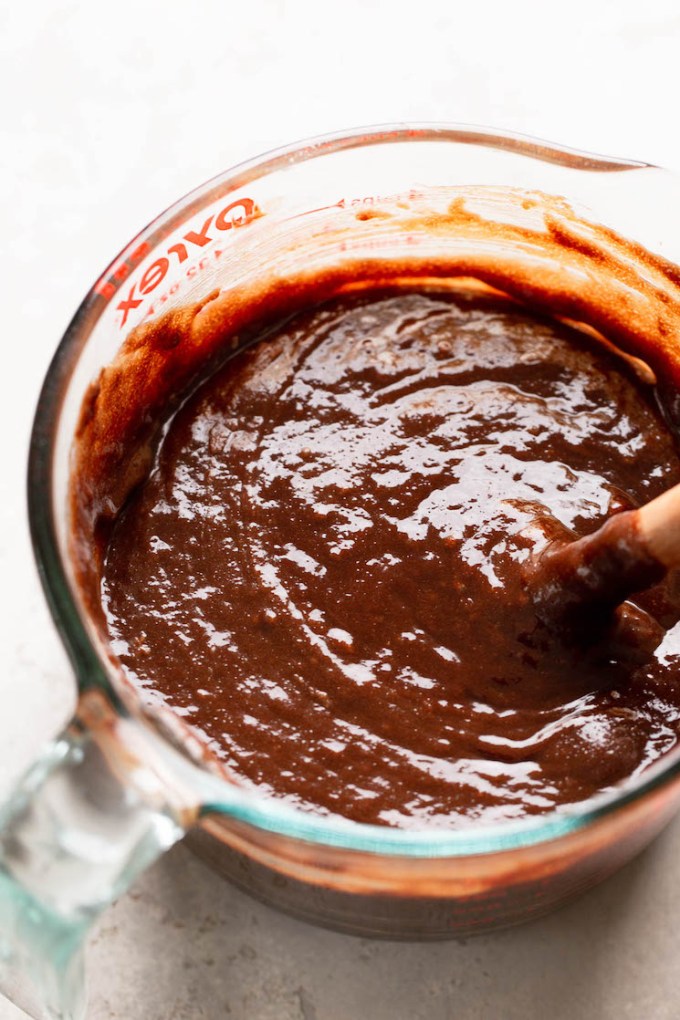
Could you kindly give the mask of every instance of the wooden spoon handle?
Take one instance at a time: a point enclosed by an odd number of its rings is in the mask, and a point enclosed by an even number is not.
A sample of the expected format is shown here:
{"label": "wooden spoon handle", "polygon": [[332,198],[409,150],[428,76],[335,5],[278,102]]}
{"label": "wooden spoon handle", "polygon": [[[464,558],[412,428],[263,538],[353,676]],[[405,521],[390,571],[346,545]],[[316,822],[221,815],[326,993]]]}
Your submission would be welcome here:
{"label": "wooden spoon handle", "polygon": [[676,485],[634,512],[637,516],[637,528],[639,539],[647,554],[654,558],[668,570],[680,567],[680,485]]}
{"label": "wooden spoon handle", "polygon": [[[670,565],[671,546],[665,535],[666,512],[653,506],[656,500],[643,508],[614,515],[592,534],[573,542],[554,542],[543,549],[527,571],[527,585],[539,616],[546,622],[570,628],[588,628],[595,625],[594,617],[609,613],[632,595],[659,582],[665,575]],[[680,508],[680,490],[675,491],[676,506]],[[650,506],[653,510],[649,516],[644,513]],[[675,543],[673,549],[680,549],[680,543]]]}

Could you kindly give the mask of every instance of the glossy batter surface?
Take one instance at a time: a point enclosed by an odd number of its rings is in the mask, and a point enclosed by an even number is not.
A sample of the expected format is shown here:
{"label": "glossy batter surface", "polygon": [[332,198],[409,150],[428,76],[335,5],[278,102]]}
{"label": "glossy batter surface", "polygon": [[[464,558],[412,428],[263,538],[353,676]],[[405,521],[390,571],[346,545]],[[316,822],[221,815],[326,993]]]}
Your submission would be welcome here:
{"label": "glossy batter surface", "polygon": [[413,292],[336,301],[298,316],[229,362],[190,398],[167,426],[151,475],[117,520],[108,550],[101,590],[112,644],[129,676],[153,698],[160,696],[198,728],[242,781],[315,811],[397,826],[457,826],[522,817],[581,800],[635,773],[676,744],[680,723],[673,585],[656,589],[639,600],[670,631],[650,662],[633,669],[606,652],[567,646],[537,620],[521,574],[528,556],[557,522],[575,536],[590,532],[615,511],[639,505],[680,480],[675,442],[648,394],[623,360],[584,336],[501,301]]}

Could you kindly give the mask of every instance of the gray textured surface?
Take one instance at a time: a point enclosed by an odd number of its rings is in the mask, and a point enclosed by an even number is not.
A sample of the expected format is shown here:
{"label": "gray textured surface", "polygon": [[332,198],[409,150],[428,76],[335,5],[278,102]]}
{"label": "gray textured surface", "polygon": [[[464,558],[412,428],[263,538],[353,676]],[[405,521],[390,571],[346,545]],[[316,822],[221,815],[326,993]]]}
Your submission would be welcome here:
{"label": "gray textured surface", "polygon": [[610,881],[577,902],[532,925],[493,935],[435,944],[389,943],[343,936],[296,922],[256,903],[218,879],[182,846],[157,865],[130,895],[108,914],[94,938],[89,958],[96,988],[92,1019],[143,1017],[147,1020],[192,1020],[196,1018],[240,1020],[402,1020],[539,1020],[613,1020],[617,1018],[675,1019],[679,1012],[676,962],[677,928],[680,894],[677,872],[680,825],[676,825],[649,850]]}
{"label": "gray textured surface", "polygon": [[[128,0],[114,4],[0,3],[0,179],[2,200],[0,261],[5,317],[2,339],[7,365],[0,406],[2,469],[0,473],[0,778],[6,783],[66,717],[74,699],[68,668],[46,613],[32,565],[24,511],[24,464],[33,405],[49,358],[74,309],[95,277],[140,227],[185,190],[241,159],[299,137],[358,124],[410,119],[477,122],[540,135],[571,145],[680,167],[680,141],[671,107],[680,90],[680,20],[676,1],[574,0],[567,6],[520,0],[463,6],[443,0],[418,4],[254,0],[240,7],[212,0],[154,5]],[[639,861],[573,906],[527,928],[461,943],[430,945],[372,943],[319,931],[277,915],[220,882],[181,846],[160,862],[104,918],[91,940],[91,1020],[497,1020],[669,1020],[680,1015],[678,932],[680,912],[680,824],[676,824]],[[0,1000],[0,1020],[19,1020],[19,1012]]]}

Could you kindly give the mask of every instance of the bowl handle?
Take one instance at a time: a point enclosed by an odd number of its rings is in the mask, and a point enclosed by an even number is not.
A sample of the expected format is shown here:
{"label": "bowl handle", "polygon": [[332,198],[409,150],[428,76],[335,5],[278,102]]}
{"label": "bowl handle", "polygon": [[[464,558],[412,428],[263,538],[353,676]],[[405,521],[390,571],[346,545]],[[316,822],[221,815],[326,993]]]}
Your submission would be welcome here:
{"label": "bowl handle", "polygon": [[116,713],[100,690],[91,689],[82,696],[75,718],[21,779],[8,802],[0,808],[0,990],[37,1020],[82,1020],[85,1012],[83,945],[90,926],[102,910],[131,885],[137,875],[182,837],[199,812],[191,794],[177,786],[177,775],[170,775],[156,734],[139,721]]}

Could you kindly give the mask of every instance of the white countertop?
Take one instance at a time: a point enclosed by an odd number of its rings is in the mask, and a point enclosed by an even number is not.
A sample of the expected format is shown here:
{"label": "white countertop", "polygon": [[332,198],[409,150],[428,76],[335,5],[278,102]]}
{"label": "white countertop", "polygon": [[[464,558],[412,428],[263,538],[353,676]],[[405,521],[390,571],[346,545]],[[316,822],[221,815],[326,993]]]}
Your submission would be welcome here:
{"label": "white countertop", "polygon": [[[73,703],[73,681],[41,597],[30,550],[25,517],[24,478],[28,435],[37,393],[52,353],[80,299],[109,260],[147,221],[191,187],[241,159],[301,137],[363,124],[412,120],[473,122],[541,136],[572,146],[680,167],[676,106],[680,90],[680,13],[676,1],[576,0],[560,5],[524,0],[465,4],[442,0],[420,3],[253,0],[239,9],[225,2],[92,4],[17,1],[0,9],[0,173],[6,374],[3,387],[0,522],[0,700],[0,776],[5,783],[66,720]],[[542,921],[507,933],[432,945],[377,943],[324,932],[280,916],[217,879],[181,845],[161,861],[107,913],[92,937],[89,958],[92,1020],[222,1020],[551,1020],[677,1017],[680,910],[680,820],[635,862],[584,899]],[[23,1014],[1,999],[0,1020],[17,1020]]]}

